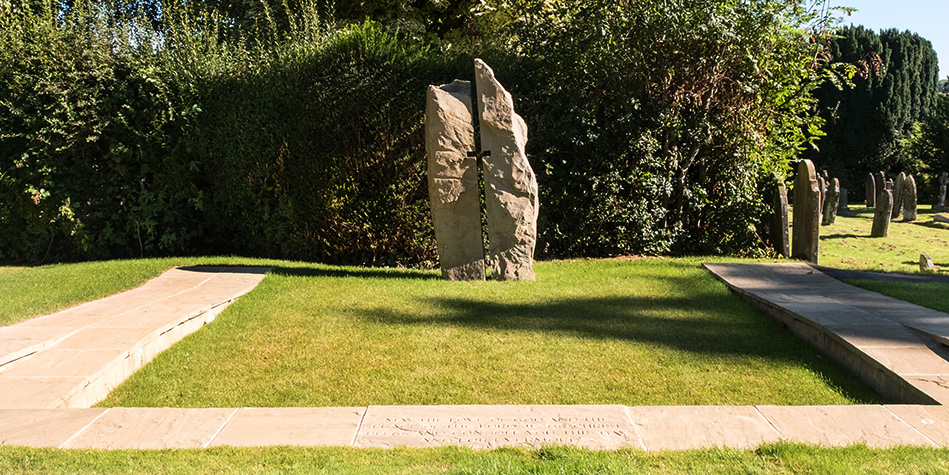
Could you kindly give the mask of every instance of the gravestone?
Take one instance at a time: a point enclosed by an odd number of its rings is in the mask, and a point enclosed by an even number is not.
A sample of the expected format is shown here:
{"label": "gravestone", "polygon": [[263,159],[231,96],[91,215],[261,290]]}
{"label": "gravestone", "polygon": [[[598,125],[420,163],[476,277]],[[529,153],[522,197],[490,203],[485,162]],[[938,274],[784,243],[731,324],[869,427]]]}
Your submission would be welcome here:
{"label": "gravestone", "polygon": [[875,207],[876,188],[875,183],[874,175],[868,172],[866,182],[866,197],[865,202],[867,207],[871,208]]}
{"label": "gravestone", "polygon": [[827,176],[827,171],[823,170],[818,176],[818,182],[820,190],[820,208],[823,213],[825,205],[828,190],[830,182],[829,178]]}
{"label": "gravestone", "polygon": [[895,177],[893,188],[894,204],[892,212],[891,219],[896,219],[900,214],[902,210],[903,196],[903,185],[907,175],[903,172],[899,172],[901,173]]}
{"label": "gravestone", "polygon": [[[881,192],[886,188],[887,181],[883,172],[882,171],[874,174],[874,178],[875,190],[874,201],[878,197]],[[876,206],[874,204],[874,209]]]}
{"label": "gravestone", "polygon": [[476,158],[468,155],[475,150],[475,141],[470,82],[456,80],[449,84],[438,87],[430,85],[427,94],[426,121],[425,125],[429,191],[438,255],[443,278],[450,280],[484,280],[485,274],[481,216],[481,199]]}
{"label": "gravestone", "polygon": [[939,194],[936,205],[935,204],[933,208],[934,212],[944,212],[949,211],[949,207],[946,206],[947,185],[949,185],[949,173],[944,172],[940,175],[939,184],[940,182]]}
{"label": "gravestone", "polygon": [[834,223],[837,213],[840,194],[841,194],[839,180],[836,178],[829,180],[827,195],[824,205],[824,211],[822,219],[822,225],[829,225]]}
{"label": "gravestone", "polygon": [[774,211],[771,226],[771,237],[775,252],[780,254],[786,257],[790,257],[789,225],[788,224],[788,204],[786,187],[781,179],[778,179],[773,201]]}
{"label": "gravestone", "polygon": [[792,257],[802,259],[817,264],[818,262],[820,215],[820,191],[816,174],[813,164],[810,160],[803,159],[798,166],[798,173],[794,185],[794,195],[792,241]]}
{"label": "gravestone", "polygon": [[500,280],[534,280],[533,257],[536,240],[538,208],[538,189],[535,175],[526,158],[527,127],[522,118],[514,112],[512,95],[502,87],[495,77],[493,70],[479,59],[475,59],[475,79],[478,96],[479,119],[482,150],[489,151],[490,155],[484,162],[485,207],[488,231],[488,247],[487,260],[492,272],[492,278]]}
{"label": "gravestone", "polygon": [[876,207],[870,237],[886,237],[888,232],[888,227],[890,222],[893,203],[892,191],[889,189],[885,189],[876,197]]}
{"label": "gravestone", "polygon": [[930,256],[926,254],[921,254],[919,262],[920,271],[923,273],[933,273],[935,270],[934,264]]}
{"label": "gravestone", "polygon": [[917,190],[915,180],[912,175],[908,175],[903,182],[903,192],[901,193],[903,210],[903,219],[906,221],[914,221],[917,217]]}
{"label": "gravestone", "polygon": [[838,201],[838,206],[837,211],[845,211],[849,210],[848,193],[848,188],[840,188],[840,193]]}

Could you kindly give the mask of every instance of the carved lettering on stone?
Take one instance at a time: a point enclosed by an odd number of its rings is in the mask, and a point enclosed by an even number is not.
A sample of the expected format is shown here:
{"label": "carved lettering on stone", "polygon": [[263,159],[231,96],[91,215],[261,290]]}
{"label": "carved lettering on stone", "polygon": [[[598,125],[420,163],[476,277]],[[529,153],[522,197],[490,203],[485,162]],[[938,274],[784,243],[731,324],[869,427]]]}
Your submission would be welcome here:
{"label": "carved lettering on stone", "polygon": [[790,248],[788,218],[788,207],[787,190],[783,180],[779,179],[775,190],[774,199],[774,213],[771,225],[771,237],[775,252],[780,254],[786,257],[790,257]]}
{"label": "carved lettering on stone", "polygon": [[792,257],[799,258],[817,264],[818,260],[820,216],[820,191],[815,170],[811,161],[806,159],[801,161],[798,167],[798,173],[794,185],[794,192],[792,242]]}
{"label": "carved lettering on stone", "polygon": [[905,221],[914,221],[917,217],[917,190],[915,180],[912,175],[908,175],[903,182],[902,202],[903,210],[903,217]]}
{"label": "carved lettering on stone", "polygon": [[426,148],[428,163],[428,178],[430,199],[442,277],[449,280],[484,280],[485,273],[481,223],[481,202],[476,159],[468,154],[475,150],[475,141],[470,82],[457,80],[441,87],[429,86],[427,97],[426,122]]}
{"label": "carved lettering on stone", "polygon": [[479,59],[475,59],[475,69],[480,123],[481,149],[491,153],[484,161],[485,201],[488,229],[488,247],[487,260],[492,272],[492,277],[499,280],[534,280],[533,257],[536,240],[538,207],[538,189],[535,175],[528,162],[525,150],[527,139],[527,128],[525,122],[514,110],[512,97],[495,78],[493,70]]}
{"label": "carved lettering on stone", "polygon": [[875,183],[874,175],[872,173],[868,173],[866,183],[866,195],[865,202],[867,207],[871,208],[875,207],[876,188]]}
{"label": "carved lettering on stone", "polygon": [[827,193],[824,205],[824,210],[822,220],[822,225],[829,225],[834,223],[837,213],[839,200],[841,192],[838,178],[829,179]]}
{"label": "carved lettering on stone", "polygon": [[874,217],[870,237],[886,237],[888,232],[888,227],[890,222],[893,203],[892,191],[888,189],[884,189],[877,197]]}

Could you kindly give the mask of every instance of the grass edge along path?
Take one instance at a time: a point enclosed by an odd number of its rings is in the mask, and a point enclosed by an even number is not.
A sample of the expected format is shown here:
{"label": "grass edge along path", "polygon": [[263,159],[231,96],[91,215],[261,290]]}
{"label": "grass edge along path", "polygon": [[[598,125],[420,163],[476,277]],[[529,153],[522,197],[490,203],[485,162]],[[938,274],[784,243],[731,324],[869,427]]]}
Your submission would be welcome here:
{"label": "grass edge along path", "polygon": [[618,259],[538,262],[538,282],[445,282],[429,271],[346,268],[298,263],[275,269],[254,291],[241,298],[204,329],[182,340],[118,387],[99,407],[351,407],[375,405],[546,404],[703,405],[821,405],[886,402],[848,372],[781,327],[770,317],[735,296],[701,267],[702,258],[675,259],[659,258],[630,261]]}
{"label": "grass edge along path", "polygon": [[839,448],[826,448],[782,442],[763,445],[754,450],[713,449],[648,453],[630,449],[614,451],[596,451],[554,446],[537,449],[506,448],[486,451],[455,447],[432,449],[375,449],[275,447],[259,448],[221,448],[186,450],[119,450],[113,451],[40,449],[0,446],[0,472],[15,474],[48,473],[282,473],[381,474],[563,474],[616,474],[639,473],[665,474],[800,473],[949,473],[949,450],[908,447],[874,449],[861,445]]}

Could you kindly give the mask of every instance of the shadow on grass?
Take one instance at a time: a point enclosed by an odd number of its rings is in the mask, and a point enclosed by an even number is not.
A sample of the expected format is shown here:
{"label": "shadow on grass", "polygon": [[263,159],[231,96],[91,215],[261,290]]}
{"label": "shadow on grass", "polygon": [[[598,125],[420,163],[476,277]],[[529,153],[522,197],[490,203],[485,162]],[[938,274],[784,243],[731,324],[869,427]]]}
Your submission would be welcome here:
{"label": "shadow on grass", "polygon": [[436,280],[440,277],[437,274],[421,270],[404,269],[362,268],[321,267],[285,267],[277,266],[272,269],[270,273],[276,275],[294,277],[315,277],[385,279],[403,279]]}
{"label": "shadow on grass", "polygon": [[[670,348],[696,355],[683,358],[698,358],[695,364],[704,364],[703,357],[751,358],[804,367],[820,375],[829,386],[836,387],[844,396],[857,401],[880,402],[884,399],[859,381],[845,369],[822,356],[809,345],[780,327],[771,317],[747,308],[744,303],[736,304],[734,295],[727,294],[698,297],[621,297],[561,299],[532,304],[509,304],[460,298],[440,298],[424,299],[419,305],[435,308],[434,316],[429,317],[397,312],[385,307],[363,310],[360,318],[379,324],[427,326],[452,326],[492,331],[555,333],[582,339],[609,339],[636,342],[659,348]],[[684,314],[692,313],[700,316],[689,316]]]}
{"label": "shadow on grass", "polygon": [[866,238],[870,236],[868,235],[842,234],[831,234],[827,235],[821,235],[819,239],[848,239],[861,237]]}

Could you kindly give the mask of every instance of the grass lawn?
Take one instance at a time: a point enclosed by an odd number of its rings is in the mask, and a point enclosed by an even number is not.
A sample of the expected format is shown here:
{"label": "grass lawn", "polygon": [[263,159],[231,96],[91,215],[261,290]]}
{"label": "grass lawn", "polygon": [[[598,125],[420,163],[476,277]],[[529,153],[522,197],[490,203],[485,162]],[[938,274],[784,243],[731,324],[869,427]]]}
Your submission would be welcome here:
{"label": "grass lawn", "polygon": [[295,472],[339,474],[613,474],[645,473],[656,474],[732,474],[736,473],[767,474],[949,473],[949,449],[900,448],[881,450],[857,446],[842,448],[827,448],[781,443],[764,445],[756,450],[743,451],[726,449],[653,453],[630,450],[596,452],[570,448],[554,447],[535,450],[513,449],[478,451],[463,448],[375,450],[335,448],[273,448],[142,451],[109,451],[32,449],[0,446],[0,473],[152,473],[169,474],[212,473],[285,473]]}
{"label": "grass lawn", "polygon": [[163,407],[258,407],[471,404],[624,404],[628,405],[787,404],[850,404],[882,401],[847,372],[780,327],[771,318],[731,294],[693,259],[589,260],[538,262],[538,282],[444,282],[432,271],[364,269],[295,264],[276,267],[257,289],[241,298],[211,324],[166,351],[116,389],[100,406]]}
{"label": "grass lawn", "polygon": [[949,275],[949,226],[934,222],[930,205],[921,205],[917,220],[910,222],[899,219],[891,221],[886,238],[869,238],[874,211],[862,205],[851,205],[851,210],[839,215],[833,225],[821,226],[819,264],[827,267],[873,271],[912,273],[919,273],[919,257],[922,252],[932,256],[937,274]]}

